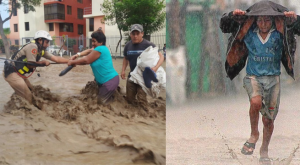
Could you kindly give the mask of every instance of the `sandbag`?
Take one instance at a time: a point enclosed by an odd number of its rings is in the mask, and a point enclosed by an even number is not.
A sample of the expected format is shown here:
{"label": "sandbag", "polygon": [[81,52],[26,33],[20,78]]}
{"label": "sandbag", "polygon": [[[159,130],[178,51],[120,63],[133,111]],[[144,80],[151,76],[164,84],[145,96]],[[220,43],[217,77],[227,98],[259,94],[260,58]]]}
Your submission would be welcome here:
{"label": "sandbag", "polygon": [[143,72],[146,67],[151,67],[149,68],[155,67],[159,60],[158,47],[154,47],[150,46],[148,48],[144,50],[138,58],[137,61],[137,65]]}

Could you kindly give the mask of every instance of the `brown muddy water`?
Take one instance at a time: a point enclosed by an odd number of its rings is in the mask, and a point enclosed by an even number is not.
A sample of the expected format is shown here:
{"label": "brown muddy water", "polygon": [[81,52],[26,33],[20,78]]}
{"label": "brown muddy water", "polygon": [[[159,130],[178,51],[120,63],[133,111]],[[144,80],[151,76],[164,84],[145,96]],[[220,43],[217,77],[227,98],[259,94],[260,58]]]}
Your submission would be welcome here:
{"label": "brown muddy water", "polygon": [[[120,90],[116,92],[114,101],[109,105],[97,105],[95,92],[97,89],[90,66],[77,66],[65,75],[61,77],[57,75],[68,66],[64,64],[60,65],[53,65],[39,69],[28,79],[34,86],[34,106],[29,104],[21,98],[13,94],[13,91],[7,82],[1,76],[0,81],[1,86],[0,91],[0,164],[55,164],[59,165],[106,164],[165,164],[166,160],[166,117],[165,90],[161,91],[160,96],[156,99],[149,98],[149,103],[148,112],[139,107],[127,104],[124,98],[124,93],[123,89],[126,84],[126,80],[120,80]],[[113,60],[115,69],[120,73],[122,65],[122,59]],[[0,60],[0,72],[2,73],[4,63]],[[128,74],[129,68],[126,69]],[[36,74],[39,73],[40,77]]]}

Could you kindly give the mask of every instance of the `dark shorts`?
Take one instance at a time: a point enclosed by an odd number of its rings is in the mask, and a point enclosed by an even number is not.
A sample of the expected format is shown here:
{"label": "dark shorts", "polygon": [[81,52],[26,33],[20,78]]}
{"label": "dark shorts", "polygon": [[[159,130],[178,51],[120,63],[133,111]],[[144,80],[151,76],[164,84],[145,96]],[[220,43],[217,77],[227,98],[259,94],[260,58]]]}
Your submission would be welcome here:
{"label": "dark shorts", "polygon": [[119,75],[116,76],[110,80],[106,82],[103,84],[98,84],[99,87],[98,100],[99,101],[104,104],[107,103],[112,100],[112,96],[117,88],[119,84]]}

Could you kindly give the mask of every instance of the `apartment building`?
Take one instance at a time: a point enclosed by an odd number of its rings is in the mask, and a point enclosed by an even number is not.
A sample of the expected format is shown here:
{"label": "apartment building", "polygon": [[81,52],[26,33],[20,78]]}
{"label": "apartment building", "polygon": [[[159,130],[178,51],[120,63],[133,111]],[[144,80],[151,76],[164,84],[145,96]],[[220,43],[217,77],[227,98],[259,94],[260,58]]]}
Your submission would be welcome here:
{"label": "apartment building", "polygon": [[[86,30],[85,34],[86,38],[91,38],[90,37],[92,33],[92,32],[100,28],[103,30],[107,38],[106,44],[109,48],[111,50],[112,54],[118,56],[118,55],[122,55],[121,51],[122,51],[126,41],[125,36],[123,31],[123,39],[121,43],[122,47],[116,51],[115,50],[120,37],[119,31],[117,27],[117,25],[109,25],[105,24],[104,17],[105,19],[105,15],[103,12],[103,8],[100,6],[103,4],[104,0],[92,0],[92,1],[91,5],[84,8],[84,16],[82,17],[86,18]],[[158,46],[162,48],[162,47],[165,42],[165,40],[166,28],[162,28],[161,30],[152,35],[151,41],[155,43]],[[91,45],[91,41],[92,40],[88,39],[86,41],[86,46],[90,46]]]}
{"label": "apartment building", "polygon": [[104,0],[92,0],[92,2],[90,6],[84,8],[84,18],[86,18],[86,23],[87,27],[86,32],[86,36],[91,36],[91,33],[99,28],[103,28],[102,29],[105,33],[106,36],[110,36],[119,35],[119,31],[118,30],[117,25],[106,25],[104,20],[105,16],[102,9],[101,5],[101,3],[102,5]]}
{"label": "apartment building", "polygon": [[[10,21],[10,25],[11,33],[9,36],[12,45],[21,45],[29,41],[34,35],[36,31],[40,30],[44,30],[49,31],[51,36],[59,36],[68,35],[69,38],[77,38],[81,35],[86,31],[86,20],[83,16],[84,8],[91,5],[91,0],[42,0],[40,6],[35,6],[35,12],[28,11],[28,7],[23,6],[19,9],[13,12],[13,15]],[[74,47],[79,47],[77,43]]]}
{"label": "apartment building", "polygon": [[[35,7],[35,12],[28,11],[27,7],[23,6],[15,11],[13,13],[10,23],[11,34],[9,36],[12,45],[22,45],[32,39],[36,31],[41,30],[49,31],[51,36],[61,36],[65,35],[76,40],[76,44],[72,47],[75,53],[81,45],[85,48],[91,46],[91,37],[90,39],[91,33],[101,27],[108,39],[107,42],[112,51],[116,46],[119,40],[119,31],[116,25],[108,25],[103,22],[105,17],[101,5],[104,0],[41,0],[41,5]],[[165,27],[159,32],[160,36],[159,42],[155,44],[163,45],[165,42]],[[123,36],[122,46],[125,42],[124,37]],[[61,45],[61,43],[57,43],[57,39],[55,45]],[[117,54],[121,54],[119,49]],[[64,49],[68,49],[65,46]]]}

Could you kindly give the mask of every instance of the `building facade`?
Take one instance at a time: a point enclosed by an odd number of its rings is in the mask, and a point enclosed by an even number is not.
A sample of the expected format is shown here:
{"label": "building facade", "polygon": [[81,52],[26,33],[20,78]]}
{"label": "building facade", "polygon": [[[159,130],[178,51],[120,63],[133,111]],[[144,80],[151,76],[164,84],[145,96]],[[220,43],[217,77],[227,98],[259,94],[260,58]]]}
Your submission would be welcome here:
{"label": "building facade", "polygon": [[[116,47],[120,37],[117,25],[107,25],[104,20],[105,16],[101,5],[104,0],[41,0],[41,5],[35,7],[35,12],[28,11],[25,5],[15,11],[10,21],[10,25],[11,33],[8,35],[11,41],[11,45],[23,45],[32,39],[36,31],[41,30],[47,30],[55,41],[54,45],[62,45],[62,36],[68,36],[69,40],[67,41],[68,47],[64,46],[65,50],[69,49],[73,53],[80,51],[79,48],[87,48],[91,47],[91,34],[99,28],[103,30],[107,38],[107,46],[110,48],[111,52],[121,56],[121,52],[126,41],[124,37],[121,43],[122,47],[116,51]],[[165,41],[166,28],[163,28],[158,32],[150,36],[152,41],[161,48]],[[125,36],[123,31],[123,37]]]}
{"label": "building facade", "polygon": [[[39,30],[44,30],[49,32],[51,36],[55,39],[55,45],[62,45],[61,41],[54,38],[65,35],[69,38],[75,39],[79,38],[79,36],[84,34],[86,30],[86,20],[83,16],[84,7],[91,6],[91,0],[42,0],[40,6],[35,7],[35,12],[28,11],[27,6],[22,6],[21,8],[14,12],[11,18],[10,23],[11,34],[9,36],[12,45],[22,45],[27,42],[31,40],[34,36],[35,32]],[[78,51],[78,42],[72,43],[74,51]],[[66,47],[63,48],[67,49]]]}
{"label": "building facade", "polygon": [[[90,37],[93,31],[98,30],[96,29],[101,28],[104,32],[107,38],[106,45],[114,56],[122,56],[122,52],[125,44],[126,44],[126,41],[124,32],[122,32],[123,38],[121,42],[121,46],[117,50],[116,48],[117,44],[119,41],[120,37],[120,33],[118,29],[117,25],[109,25],[105,24],[104,17],[105,19],[105,14],[103,13],[103,9],[101,5],[103,4],[104,0],[92,0],[92,2],[90,6],[84,8],[84,18],[86,18],[86,30],[85,34],[86,38],[86,47],[90,46],[91,45],[91,41]],[[161,30],[153,34],[151,34],[151,41],[159,47],[159,49],[162,49],[164,43],[166,43],[165,37],[166,33],[166,28],[162,28]]]}

